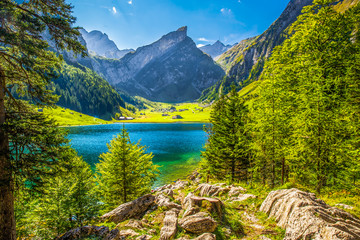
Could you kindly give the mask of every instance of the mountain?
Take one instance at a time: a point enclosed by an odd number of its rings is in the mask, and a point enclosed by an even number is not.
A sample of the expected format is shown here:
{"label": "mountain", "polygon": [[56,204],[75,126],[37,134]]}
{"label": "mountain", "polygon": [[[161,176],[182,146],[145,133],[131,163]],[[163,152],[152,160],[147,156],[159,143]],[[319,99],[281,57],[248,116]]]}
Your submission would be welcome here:
{"label": "mountain", "polygon": [[107,80],[111,85],[126,92],[132,96],[137,95],[153,101],[174,102],[192,101],[199,98],[203,90],[213,85],[222,78],[225,74],[222,68],[213,61],[212,58],[205,54],[199,49],[191,38],[187,36],[187,27],[183,27],[175,31],[167,34],[157,41],[149,45],[139,48],[134,52],[129,53],[119,60],[94,57],[92,59],[92,69]]}
{"label": "mountain", "polygon": [[206,45],[199,48],[199,49],[208,54],[214,59],[216,60],[221,54],[227,51],[233,47],[235,45],[225,45],[221,42],[220,41],[216,41],[215,43],[211,45],[211,44]]}
{"label": "mountain", "polygon": [[286,38],[285,30],[294,22],[301,13],[303,7],[311,4],[313,0],[291,0],[281,15],[264,33],[254,38],[247,39],[242,41],[228,51],[222,54],[217,61],[220,64],[226,69],[227,77],[220,82],[205,91],[200,99],[205,100],[213,100],[217,96],[213,93],[227,92],[230,88],[230,84],[235,83],[238,85],[243,86],[252,81],[257,80],[261,73],[266,59],[270,56],[273,49],[277,46],[283,43]]}
{"label": "mountain", "polygon": [[114,59],[119,59],[126,55],[128,53],[135,50],[131,49],[119,50],[115,43],[111,40],[109,38],[107,34],[101,32],[96,30],[89,32],[81,28],[80,32],[82,36],[86,43],[88,50],[91,55],[101,56],[102,57]]}

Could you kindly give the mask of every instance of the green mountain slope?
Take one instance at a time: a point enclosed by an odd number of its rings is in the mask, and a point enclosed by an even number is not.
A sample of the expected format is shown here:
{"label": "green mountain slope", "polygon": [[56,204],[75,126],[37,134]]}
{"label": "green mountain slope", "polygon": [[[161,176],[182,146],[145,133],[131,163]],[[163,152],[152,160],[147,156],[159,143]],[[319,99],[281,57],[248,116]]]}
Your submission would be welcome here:
{"label": "green mountain slope", "polygon": [[109,83],[102,78],[93,71],[85,67],[79,65],[77,67],[64,63],[61,70],[61,76],[57,79],[54,80],[55,93],[61,96],[57,105],[68,108],[75,111],[105,119],[110,119],[119,111],[119,107],[125,107],[125,103],[120,96]]}

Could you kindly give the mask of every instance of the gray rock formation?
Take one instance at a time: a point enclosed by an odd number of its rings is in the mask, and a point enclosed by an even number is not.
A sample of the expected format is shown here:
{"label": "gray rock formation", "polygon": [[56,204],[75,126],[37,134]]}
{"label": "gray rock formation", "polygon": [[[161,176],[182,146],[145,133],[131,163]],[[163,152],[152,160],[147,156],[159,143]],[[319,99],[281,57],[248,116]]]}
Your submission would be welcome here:
{"label": "gray rock formation", "polygon": [[94,58],[92,64],[95,71],[102,76],[112,85],[127,92],[131,95],[137,95],[155,101],[178,102],[194,100],[200,97],[202,91],[211,86],[221,79],[225,74],[222,68],[214,63],[210,57],[197,48],[192,39],[187,36],[187,28],[183,27],[164,36],[159,40],[147,46],[138,48],[135,52],[129,53],[119,60],[108,60],[100,58]]}
{"label": "gray rock formation", "polygon": [[82,36],[86,43],[88,50],[90,54],[99,56],[112,59],[119,59],[126,55],[128,53],[134,51],[134,49],[131,49],[119,50],[115,43],[111,40],[109,38],[107,34],[101,32],[96,30],[89,32],[81,28],[80,32]]}
{"label": "gray rock formation", "polygon": [[115,240],[122,239],[120,235],[119,230],[115,229],[109,232],[109,228],[104,226],[84,226],[72,230],[65,233],[55,238],[55,240],[70,240],[81,239],[92,236],[95,236],[101,239],[108,240]]}
{"label": "gray rock formation", "polygon": [[163,221],[163,226],[161,229],[160,236],[160,240],[168,240],[173,239],[176,234],[177,228],[178,219],[177,219],[179,212],[179,210],[173,209],[171,210],[166,212],[165,217]]}
{"label": "gray rock formation", "polygon": [[180,220],[179,223],[182,228],[189,232],[199,234],[207,233],[211,233],[215,230],[217,226],[217,222],[206,213],[202,212],[201,212],[194,215],[188,216]]}
{"label": "gray rock formation", "polygon": [[195,192],[199,192],[199,195],[202,196],[217,196],[221,193],[227,191],[229,191],[229,189],[223,187],[223,184],[218,184],[212,185],[205,183],[201,184],[198,187],[195,191]]}
{"label": "gray rock formation", "polygon": [[216,58],[220,56],[223,53],[227,51],[233,47],[235,45],[225,45],[221,42],[220,41],[216,41],[214,44],[210,44],[200,47],[199,49],[211,56],[212,58],[216,60]]}
{"label": "gray rock formation", "polygon": [[240,194],[236,197],[234,197],[230,198],[230,201],[237,201],[239,202],[244,201],[249,199],[253,199],[257,198],[257,196],[252,194]]}
{"label": "gray rock formation", "polygon": [[210,233],[205,233],[196,238],[193,240],[216,240],[216,236],[214,234]]}
{"label": "gray rock formation", "polygon": [[331,207],[321,200],[316,198],[314,194],[301,191],[297,189],[284,189],[270,192],[266,199],[262,204],[260,210],[266,213],[277,221],[279,226],[286,229],[286,234],[284,240],[307,239],[314,239],[351,240],[360,239],[360,220],[343,210],[333,207]]}
{"label": "gray rock formation", "polygon": [[119,223],[130,218],[134,217],[138,217],[142,215],[148,208],[149,206],[153,204],[155,200],[155,196],[148,194],[130,202],[121,205],[115,209],[108,213],[104,214],[101,218],[102,220],[106,220],[111,221],[115,223]]}
{"label": "gray rock formation", "polygon": [[180,210],[182,209],[181,205],[177,204],[173,202],[166,196],[162,193],[157,193],[155,199],[155,203],[160,207],[164,207],[168,209],[170,209],[175,208]]}
{"label": "gray rock formation", "polygon": [[223,210],[224,206],[220,199],[214,198],[199,197],[195,196],[191,193],[189,193],[185,198],[183,204],[184,208],[186,209],[184,214],[183,217],[184,218],[188,216],[193,215],[199,212],[201,207],[206,206],[206,210],[210,213],[214,213],[220,218],[222,218],[223,214]]}

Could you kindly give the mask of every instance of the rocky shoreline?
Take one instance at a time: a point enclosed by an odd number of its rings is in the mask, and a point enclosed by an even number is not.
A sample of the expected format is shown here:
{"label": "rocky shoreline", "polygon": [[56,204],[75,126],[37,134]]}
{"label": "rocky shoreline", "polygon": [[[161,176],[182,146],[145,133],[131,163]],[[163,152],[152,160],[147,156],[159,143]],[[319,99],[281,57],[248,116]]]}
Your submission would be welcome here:
{"label": "rocky shoreline", "polygon": [[[294,189],[283,189],[270,192],[263,202],[256,195],[247,193],[247,190],[239,186],[228,185],[221,183],[212,185],[205,183],[199,184],[199,179],[195,176],[189,181],[180,181],[158,188],[154,192],[122,205],[110,212],[103,215],[99,222],[116,225],[112,230],[105,226],[86,226],[74,229],[56,238],[58,240],[81,239],[87,238],[112,240],[119,239],[132,239],[143,240],[154,239],[167,240],[171,239],[184,240],[190,239],[203,240],[228,239],[283,239],[287,240],[304,239],[339,239],[351,240],[360,239],[360,220],[343,210],[335,207],[331,207],[323,201],[316,198],[314,194]],[[264,219],[260,219],[263,214]]]}

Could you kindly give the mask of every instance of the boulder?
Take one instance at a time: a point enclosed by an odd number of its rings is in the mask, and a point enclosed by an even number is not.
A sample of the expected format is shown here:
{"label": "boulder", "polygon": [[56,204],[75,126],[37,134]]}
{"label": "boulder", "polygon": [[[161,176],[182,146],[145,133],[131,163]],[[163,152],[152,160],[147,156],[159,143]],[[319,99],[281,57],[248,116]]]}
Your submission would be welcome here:
{"label": "boulder", "polygon": [[212,185],[205,183],[202,184],[201,183],[195,191],[196,192],[200,191],[199,192],[199,195],[202,196],[217,196],[221,193],[229,190],[228,188],[224,188],[223,185],[225,184],[218,184]]}
{"label": "boulder", "polygon": [[351,240],[360,239],[360,220],[345,211],[328,205],[323,201],[315,197],[315,194],[301,191],[297,189],[284,189],[270,192],[266,199],[262,204],[260,210],[266,213],[277,221],[279,226],[286,229],[285,240],[302,239],[314,239]]}
{"label": "boulder", "polygon": [[150,235],[144,235],[137,237],[136,240],[149,240],[153,237]]}
{"label": "boulder", "polygon": [[139,236],[140,234],[131,229],[127,229],[125,230],[121,230],[120,232],[120,236],[124,237],[126,238]]}
{"label": "boulder", "polygon": [[182,181],[180,180],[176,182],[175,185],[172,186],[172,188],[173,190],[178,189],[182,189],[189,185],[189,182],[187,181]]}
{"label": "boulder", "polygon": [[129,227],[135,229],[142,230],[144,229],[143,226],[142,222],[134,219],[131,219],[125,226],[125,227]]}
{"label": "boulder", "polygon": [[160,236],[160,240],[169,240],[173,238],[176,234],[177,228],[178,219],[177,219],[179,212],[178,210],[174,209],[171,210],[166,212],[165,217],[163,221],[163,226],[161,229]]}
{"label": "boulder", "polygon": [[155,196],[148,194],[130,202],[121,205],[115,209],[108,213],[105,214],[101,217],[102,221],[107,220],[111,221],[115,223],[119,223],[130,218],[138,218],[147,210],[149,206],[153,204],[155,200]]}
{"label": "boulder", "polygon": [[234,197],[229,200],[232,201],[238,201],[238,202],[247,200],[250,199],[254,199],[258,197],[252,194],[239,194],[238,197]]}
{"label": "boulder", "polygon": [[214,232],[217,226],[217,222],[213,219],[206,213],[202,212],[199,213],[186,217],[180,220],[179,223],[182,228],[189,232],[198,234],[209,233]]}
{"label": "boulder", "polygon": [[196,238],[193,240],[216,240],[216,236],[213,234],[209,233],[205,233]]}
{"label": "boulder", "polygon": [[223,204],[220,200],[216,198],[198,197],[191,193],[190,192],[184,200],[183,205],[186,210],[183,217],[188,217],[186,216],[192,215],[199,212],[201,208],[205,209],[210,213],[215,213],[221,218],[222,218],[223,212]]}
{"label": "boulder", "polygon": [[228,196],[231,197],[237,196],[241,193],[245,192],[247,190],[241,187],[237,187],[231,186],[230,189],[229,193],[228,191]]}
{"label": "boulder", "polygon": [[108,227],[102,226],[84,226],[69,231],[55,238],[57,240],[72,240],[85,238],[90,236],[94,236],[98,237],[102,239],[112,240],[113,239],[120,239],[119,233],[116,228],[117,231],[112,231],[110,232]]}
{"label": "boulder", "polygon": [[163,193],[173,198],[174,194],[173,190],[171,189],[165,189],[160,192]]}
{"label": "boulder", "polygon": [[170,209],[175,208],[180,210],[182,209],[181,205],[177,204],[173,202],[167,197],[163,194],[162,193],[158,193],[155,198],[155,202],[158,206],[163,207],[167,207],[165,208]]}

